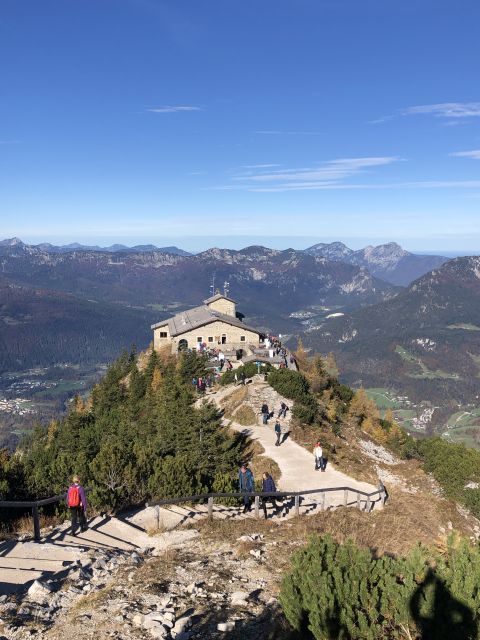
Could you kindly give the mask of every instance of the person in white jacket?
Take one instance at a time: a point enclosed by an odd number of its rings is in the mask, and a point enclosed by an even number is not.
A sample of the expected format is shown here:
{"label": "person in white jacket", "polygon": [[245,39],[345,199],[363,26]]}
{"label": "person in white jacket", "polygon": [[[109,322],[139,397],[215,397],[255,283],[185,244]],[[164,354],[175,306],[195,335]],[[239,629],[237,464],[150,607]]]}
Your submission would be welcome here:
{"label": "person in white jacket", "polygon": [[315,470],[316,470],[320,469],[323,473],[325,470],[325,462],[323,456],[323,451],[320,443],[318,442],[317,442],[314,449],[315,466]]}

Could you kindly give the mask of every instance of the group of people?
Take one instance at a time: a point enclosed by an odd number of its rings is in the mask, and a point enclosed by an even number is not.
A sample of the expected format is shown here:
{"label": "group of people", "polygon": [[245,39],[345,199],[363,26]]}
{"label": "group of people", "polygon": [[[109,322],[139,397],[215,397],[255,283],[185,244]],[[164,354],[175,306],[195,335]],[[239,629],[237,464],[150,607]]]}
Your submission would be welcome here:
{"label": "group of people", "polygon": [[[81,532],[85,532],[88,528],[86,516],[87,504],[85,488],[81,485],[79,476],[74,475],[72,483],[68,489],[66,501],[71,515],[71,534],[75,536],[79,527]],[[239,491],[244,494],[243,499],[244,506],[243,513],[246,513],[252,510],[251,497],[247,494],[255,492],[255,482],[253,474],[246,464],[242,464],[239,473]],[[326,460],[323,455],[323,450],[320,442],[316,442],[314,449],[315,471],[320,469],[323,473],[326,469]],[[265,472],[262,477],[262,486],[261,491],[264,493],[273,493],[277,492],[277,488],[273,479],[269,473]],[[267,502],[270,502],[275,510],[276,515],[280,515],[283,509],[283,505],[278,505],[275,496],[267,496],[262,498],[262,506],[265,518],[267,518]],[[275,427],[275,432],[277,436],[276,446],[280,446],[281,430],[280,424],[277,419]]]}
{"label": "group of people", "polygon": [[193,386],[197,389],[198,393],[205,393],[207,389],[212,388],[215,384],[218,378],[218,374],[210,373],[204,376],[194,376],[191,382]]}
{"label": "group of people", "polygon": [[246,383],[246,375],[243,369],[239,374],[235,371],[234,378],[234,384],[235,386],[239,383],[243,385],[247,384]]}
{"label": "group of people", "polygon": [[[276,438],[275,446],[280,446],[286,438],[288,431],[280,422],[280,418],[286,418],[287,411],[289,411],[289,407],[282,401],[279,409],[276,421],[274,427],[274,431]],[[262,405],[261,410],[262,421],[263,425],[267,426],[270,418],[274,416],[274,412],[270,412],[269,407],[265,401]]]}
{"label": "group of people", "polygon": [[[240,492],[244,493],[243,499],[244,505],[243,513],[246,513],[252,510],[251,497],[246,494],[255,492],[255,482],[253,474],[246,464],[243,464],[240,469],[239,474],[239,488]],[[265,472],[262,477],[262,487],[261,491],[265,493],[274,493],[277,491],[274,480],[268,472]],[[262,497],[262,506],[265,518],[267,520],[267,502],[271,502],[275,510],[276,515],[280,515],[282,511],[282,505],[278,505],[274,496]]]}

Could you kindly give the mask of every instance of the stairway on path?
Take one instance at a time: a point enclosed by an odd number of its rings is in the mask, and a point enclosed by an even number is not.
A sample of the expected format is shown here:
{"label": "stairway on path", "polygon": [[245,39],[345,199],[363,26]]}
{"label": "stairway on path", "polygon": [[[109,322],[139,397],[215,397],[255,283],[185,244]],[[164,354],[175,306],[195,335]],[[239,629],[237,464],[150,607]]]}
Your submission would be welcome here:
{"label": "stairway on path", "polygon": [[[358,481],[336,468],[332,462],[328,462],[325,472],[316,471],[313,454],[314,442],[309,450],[295,442],[288,435],[280,447],[275,446],[276,437],[273,428],[275,417],[271,419],[267,426],[263,425],[259,415],[256,423],[248,426],[243,426],[231,420],[224,420],[224,424],[228,424],[230,428],[241,432],[260,443],[264,450],[263,454],[276,462],[281,474],[277,485],[280,491],[298,491],[323,488],[348,487],[369,493],[376,491],[378,487],[365,482]],[[244,401],[258,413],[263,402],[267,403],[271,411],[277,412],[282,401],[291,406],[292,402],[279,395],[261,376],[255,376],[251,384],[247,385],[247,396]],[[333,508],[344,505],[344,496],[342,492],[330,492],[326,494],[325,508]],[[220,407],[222,399],[228,399],[228,395],[235,391],[235,387],[226,387],[208,398]],[[288,411],[286,419],[281,420],[283,430],[288,432],[291,418],[291,411]],[[356,495],[347,496],[347,505],[357,504]],[[371,504],[372,509],[381,508],[383,503],[379,500]],[[361,507],[365,506],[364,498],[361,496]],[[318,500],[323,500],[318,494]]]}
{"label": "stairway on path", "polygon": [[149,536],[140,528],[118,518],[107,516],[100,516],[90,520],[88,529],[73,536],[70,527],[58,527],[44,535],[38,543],[31,541],[6,541],[0,543],[0,595],[23,589],[35,579],[61,579],[77,563],[86,560],[95,552],[106,551],[114,553],[131,552],[142,548],[155,546],[155,540]]}

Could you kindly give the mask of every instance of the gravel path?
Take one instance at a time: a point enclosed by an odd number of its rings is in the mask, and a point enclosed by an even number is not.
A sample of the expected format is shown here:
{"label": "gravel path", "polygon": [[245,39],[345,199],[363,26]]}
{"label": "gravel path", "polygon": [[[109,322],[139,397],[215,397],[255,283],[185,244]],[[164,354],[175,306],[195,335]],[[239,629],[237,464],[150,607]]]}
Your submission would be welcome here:
{"label": "gravel path", "polygon": [[[275,446],[276,437],[274,431],[275,418],[270,418],[268,426],[263,425],[259,416],[258,423],[246,427],[232,421],[226,420],[234,430],[243,432],[251,438],[258,441],[264,449],[264,455],[274,460],[279,466],[281,473],[279,483],[279,489],[296,491],[312,489],[348,486],[355,490],[370,492],[376,491],[377,487],[365,482],[361,482],[336,469],[332,463],[328,463],[325,473],[315,469],[313,452],[314,442],[310,443],[309,450],[295,442],[288,436],[280,447]],[[265,399],[271,411],[275,410],[276,416],[281,401],[285,400],[259,377],[255,377],[253,383],[248,386],[248,397],[245,402],[251,405],[258,415],[262,403]],[[228,387],[208,397],[217,404],[223,399],[235,391],[235,387]],[[329,494],[328,504],[343,504],[343,491]],[[290,420],[290,411],[286,420],[281,421],[287,428]],[[349,497],[349,502],[353,501],[353,492]],[[287,404],[292,405],[290,401],[286,400]]]}

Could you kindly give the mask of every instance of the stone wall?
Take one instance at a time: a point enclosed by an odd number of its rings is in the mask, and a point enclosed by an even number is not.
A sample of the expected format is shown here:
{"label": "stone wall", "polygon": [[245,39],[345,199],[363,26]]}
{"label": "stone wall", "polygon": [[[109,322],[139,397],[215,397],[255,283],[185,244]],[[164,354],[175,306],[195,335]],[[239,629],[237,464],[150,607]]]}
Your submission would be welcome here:
{"label": "stone wall", "polygon": [[234,317],[236,317],[236,306],[234,302],[223,298],[212,302],[208,304],[208,307],[221,313]]}
{"label": "stone wall", "polygon": [[[168,326],[159,327],[154,330],[154,347],[157,351],[165,345],[171,344],[173,354],[178,351],[180,340],[187,340],[187,348],[196,348],[199,338],[211,348],[218,348],[231,349],[246,348],[251,344],[258,346],[259,342],[259,335],[251,331],[246,328],[233,326],[220,321],[215,321],[206,325],[172,338],[168,332]],[[168,333],[167,338],[160,338],[160,331]],[[222,345],[222,336],[226,336],[226,343]],[[244,340],[241,339],[243,335]]]}

